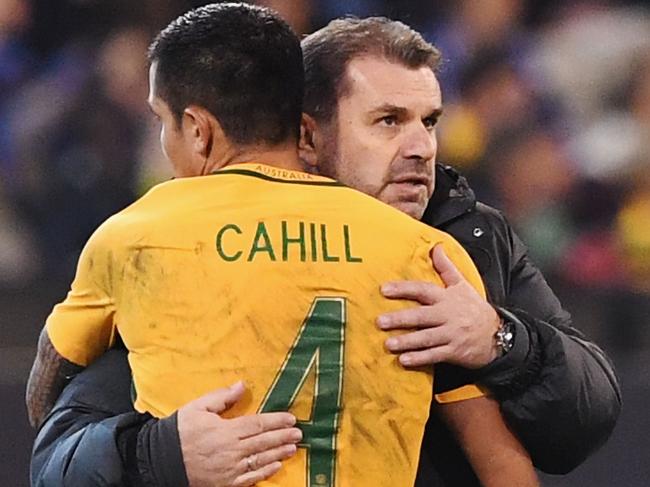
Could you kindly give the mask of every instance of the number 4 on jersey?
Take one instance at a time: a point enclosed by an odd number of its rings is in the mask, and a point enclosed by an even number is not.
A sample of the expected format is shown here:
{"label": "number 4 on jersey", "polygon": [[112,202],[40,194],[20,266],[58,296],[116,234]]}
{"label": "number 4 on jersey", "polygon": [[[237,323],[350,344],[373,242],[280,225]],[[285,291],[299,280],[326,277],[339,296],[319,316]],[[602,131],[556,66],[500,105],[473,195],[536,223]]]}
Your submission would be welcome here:
{"label": "number 4 on jersey", "polygon": [[335,479],[336,434],[341,400],[343,373],[344,343],[344,332],[346,320],[346,301],[342,298],[315,298],[308,315],[302,325],[299,333],[272,385],[261,405],[260,412],[286,411],[290,409],[311,370],[315,367],[315,384],[311,415],[308,420],[297,422],[303,433],[302,447],[307,448],[307,485],[311,487],[334,487]]}

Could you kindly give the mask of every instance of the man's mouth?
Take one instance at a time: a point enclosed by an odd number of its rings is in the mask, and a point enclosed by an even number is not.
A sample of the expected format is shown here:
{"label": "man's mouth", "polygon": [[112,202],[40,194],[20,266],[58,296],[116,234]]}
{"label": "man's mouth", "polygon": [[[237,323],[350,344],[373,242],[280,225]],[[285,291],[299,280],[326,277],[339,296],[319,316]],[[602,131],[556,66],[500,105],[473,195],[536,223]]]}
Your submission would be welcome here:
{"label": "man's mouth", "polygon": [[430,181],[427,177],[412,176],[410,177],[401,177],[392,181],[390,185],[394,188],[392,191],[397,200],[405,202],[414,202],[419,203],[428,198],[429,194]]}
{"label": "man's mouth", "polygon": [[430,184],[430,178],[424,175],[418,175],[415,174],[411,175],[404,175],[394,179],[391,182],[394,184],[406,184],[411,185],[418,186],[422,185],[428,188]]}

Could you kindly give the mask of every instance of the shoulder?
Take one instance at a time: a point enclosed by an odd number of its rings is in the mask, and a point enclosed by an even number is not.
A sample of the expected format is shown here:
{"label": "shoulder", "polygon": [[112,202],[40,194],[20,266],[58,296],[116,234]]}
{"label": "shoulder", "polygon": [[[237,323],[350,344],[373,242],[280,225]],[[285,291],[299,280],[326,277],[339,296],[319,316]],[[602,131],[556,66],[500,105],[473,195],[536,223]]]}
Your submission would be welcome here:
{"label": "shoulder", "polygon": [[376,228],[385,228],[390,230],[392,235],[400,239],[406,237],[428,241],[439,241],[444,232],[426,224],[383,202],[373,197],[354,189],[347,187],[332,188],[340,194],[339,203],[345,210],[346,215],[361,219]]}
{"label": "shoulder", "polygon": [[126,207],[106,220],[97,230],[110,234],[122,234],[132,232],[138,229],[147,222],[155,220],[158,215],[163,215],[169,208],[173,207],[180,192],[186,190],[185,186],[181,180],[171,180],[156,185],[149,189],[146,193]]}
{"label": "shoulder", "polygon": [[491,241],[495,240],[499,240],[505,243],[511,239],[512,229],[507,219],[501,211],[493,207],[481,202],[476,202],[475,206],[456,218],[443,224],[440,228],[452,235],[463,244],[474,245],[487,239]]}
{"label": "shoulder", "polygon": [[502,211],[497,209],[482,202],[477,201],[474,211],[477,215],[485,219],[495,225],[503,225],[508,226],[506,219]]}
{"label": "shoulder", "polygon": [[515,243],[518,238],[513,228],[510,224],[507,218],[502,211],[485,204],[479,202],[476,207],[477,221],[482,222],[481,230],[484,230],[486,234],[491,235],[493,240],[499,245],[511,248]]}
{"label": "shoulder", "polygon": [[125,208],[111,216],[100,225],[93,233],[87,243],[87,247],[95,248],[99,246],[108,246],[116,249],[123,246],[128,242],[133,240],[139,234],[144,231],[146,225],[151,219],[152,215],[156,215],[155,209],[160,207],[157,202],[164,193],[161,189],[161,185],[157,185],[152,188],[144,195]]}

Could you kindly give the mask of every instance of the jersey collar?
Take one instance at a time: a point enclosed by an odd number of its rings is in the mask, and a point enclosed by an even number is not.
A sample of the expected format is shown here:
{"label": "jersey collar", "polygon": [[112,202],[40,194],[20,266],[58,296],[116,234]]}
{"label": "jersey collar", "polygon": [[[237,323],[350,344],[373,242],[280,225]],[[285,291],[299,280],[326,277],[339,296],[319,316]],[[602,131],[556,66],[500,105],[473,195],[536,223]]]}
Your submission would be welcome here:
{"label": "jersey collar", "polygon": [[214,175],[229,174],[257,177],[262,179],[281,182],[309,184],[342,186],[342,184],[334,180],[329,178],[300,171],[296,171],[284,169],[260,163],[241,163],[239,164],[234,164],[213,172]]}

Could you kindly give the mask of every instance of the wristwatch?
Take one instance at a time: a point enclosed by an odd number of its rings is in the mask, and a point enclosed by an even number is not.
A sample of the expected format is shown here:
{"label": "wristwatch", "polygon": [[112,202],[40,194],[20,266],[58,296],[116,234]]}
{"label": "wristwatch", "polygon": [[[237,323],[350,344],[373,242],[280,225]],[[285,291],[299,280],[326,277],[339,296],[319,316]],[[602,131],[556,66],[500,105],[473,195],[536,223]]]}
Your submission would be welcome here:
{"label": "wristwatch", "polygon": [[506,354],[513,348],[515,336],[515,328],[514,324],[506,319],[502,319],[501,325],[496,332],[494,336],[496,346],[499,351],[499,356],[502,357]]}

